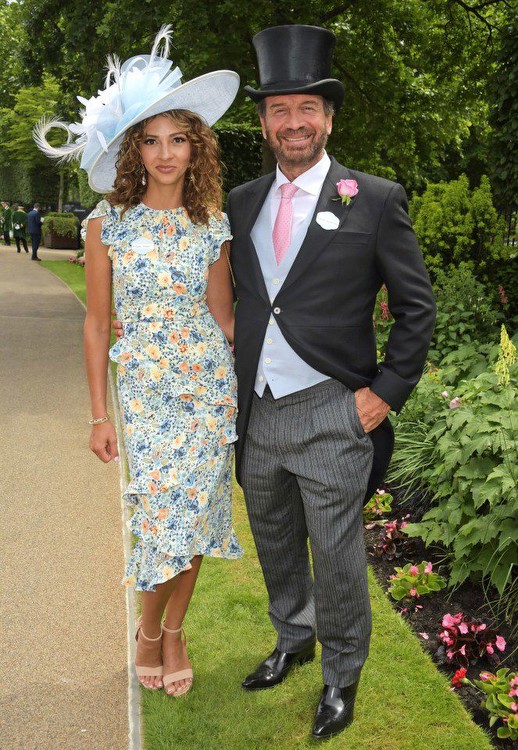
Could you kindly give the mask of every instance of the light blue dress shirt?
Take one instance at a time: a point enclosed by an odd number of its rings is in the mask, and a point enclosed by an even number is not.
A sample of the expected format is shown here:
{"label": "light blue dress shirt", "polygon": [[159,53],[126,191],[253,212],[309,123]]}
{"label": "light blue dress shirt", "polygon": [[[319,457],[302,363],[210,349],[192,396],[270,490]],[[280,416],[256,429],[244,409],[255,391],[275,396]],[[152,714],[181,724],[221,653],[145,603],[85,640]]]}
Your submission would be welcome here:
{"label": "light blue dress shirt", "polygon": [[[270,300],[273,304],[276,296],[282,286],[301,247],[312,219],[321,190],[330,165],[330,158],[325,154],[318,163],[294,180],[293,184],[300,187],[293,199],[293,217],[291,243],[281,263],[277,265],[273,245],[272,232],[280,200],[280,186],[288,181],[278,167],[276,177],[252,230],[251,235],[258,257]],[[297,355],[284,338],[274,316],[271,316],[268,325],[259,361],[255,384],[255,392],[261,397],[267,384],[276,399],[312,386],[329,378],[313,368]]]}

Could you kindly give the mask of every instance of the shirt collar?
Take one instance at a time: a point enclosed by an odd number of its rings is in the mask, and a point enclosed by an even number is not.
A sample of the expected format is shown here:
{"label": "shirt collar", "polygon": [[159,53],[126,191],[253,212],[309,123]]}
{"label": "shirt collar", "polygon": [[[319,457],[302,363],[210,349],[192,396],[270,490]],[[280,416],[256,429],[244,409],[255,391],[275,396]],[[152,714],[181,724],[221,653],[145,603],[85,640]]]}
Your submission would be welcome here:
{"label": "shirt collar", "polygon": [[[324,150],[322,158],[312,167],[297,177],[292,183],[309,194],[316,196],[320,194],[324,181],[331,165],[330,158]],[[280,189],[281,185],[290,182],[282,172],[277,163],[276,172],[276,177],[274,186],[276,190]]]}

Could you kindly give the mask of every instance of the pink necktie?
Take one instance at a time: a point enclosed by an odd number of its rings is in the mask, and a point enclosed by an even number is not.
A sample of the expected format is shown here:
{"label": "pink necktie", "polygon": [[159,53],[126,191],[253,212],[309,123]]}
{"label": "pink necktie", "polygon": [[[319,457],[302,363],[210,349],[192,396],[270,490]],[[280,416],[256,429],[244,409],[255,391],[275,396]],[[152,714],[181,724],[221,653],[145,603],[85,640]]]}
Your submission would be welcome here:
{"label": "pink necktie", "polygon": [[280,264],[291,242],[291,233],[293,209],[292,199],[298,187],[291,183],[284,183],[281,187],[281,199],[273,230],[273,243],[277,265]]}

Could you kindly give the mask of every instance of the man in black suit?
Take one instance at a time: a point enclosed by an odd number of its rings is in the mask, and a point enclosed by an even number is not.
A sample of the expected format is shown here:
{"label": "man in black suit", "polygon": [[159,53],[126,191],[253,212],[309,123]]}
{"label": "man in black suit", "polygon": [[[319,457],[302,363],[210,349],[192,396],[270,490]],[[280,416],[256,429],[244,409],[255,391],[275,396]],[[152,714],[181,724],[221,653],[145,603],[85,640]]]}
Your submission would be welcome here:
{"label": "man in black suit", "polygon": [[42,220],[40,210],[40,204],[35,202],[33,209],[29,212],[27,217],[28,225],[28,231],[31,236],[32,244],[32,253],[31,260],[36,261],[41,261],[37,254],[38,249],[41,241],[41,234]]}
{"label": "man in black suit", "polygon": [[[323,691],[319,700],[312,733],[318,740],[338,733],[351,723],[360,673],[368,651],[371,623],[362,528],[362,505],[381,481],[392,453],[393,433],[386,414],[392,409],[399,412],[422,373],[433,328],[435,308],[430,283],[408,215],[405,190],[396,183],[344,167],[326,154],[324,146],[344,97],[343,84],[330,77],[334,34],[318,27],[291,25],[266,29],[255,36],[261,87],[245,89],[257,105],[264,137],[277,157],[277,171],[230,191],[227,207],[233,234],[231,261],[236,281],[237,296],[235,346],[239,393],[237,476],[243,487],[252,529],[269,595],[269,614],[278,635],[276,649],[242,682],[245,690],[269,689],[284,680],[294,665],[313,659],[316,635],[322,644]],[[372,317],[377,291],[385,284],[394,321],[383,362],[378,363]],[[314,578],[309,568],[308,537],[312,552]],[[342,201],[337,184],[348,193]]]}

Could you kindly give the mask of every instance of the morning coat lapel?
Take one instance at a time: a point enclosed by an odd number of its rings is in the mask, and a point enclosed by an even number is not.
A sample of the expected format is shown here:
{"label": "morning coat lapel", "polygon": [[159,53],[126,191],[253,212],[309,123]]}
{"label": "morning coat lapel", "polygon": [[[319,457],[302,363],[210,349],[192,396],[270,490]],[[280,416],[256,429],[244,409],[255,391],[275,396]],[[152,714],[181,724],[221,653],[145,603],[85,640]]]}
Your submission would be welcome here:
{"label": "morning coat lapel", "polygon": [[275,178],[275,172],[265,176],[264,180],[259,180],[248,188],[247,201],[246,206],[247,214],[244,220],[246,223],[246,235],[248,239],[248,252],[250,259],[252,272],[255,276],[256,288],[264,299],[270,304],[270,301],[256,249],[251,238],[251,233],[255,223],[273,182]]}
{"label": "morning coat lapel", "polygon": [[[304,240],[283,285],[279,291],[279,295],[297,279],[311,264],[317,260],[325,247],[336,235],[343,226],[349,212],[354,204],[354,198],[347,206],[343,205],[338,195],[336,183],[341,179],[350,179],[348,170],[331,157],[331,165],[325,180],[312,218]],[[336,230],[324,230],[316,221],[316,216],[323,211],[332,212],[339,220],[339,224]]]}

